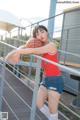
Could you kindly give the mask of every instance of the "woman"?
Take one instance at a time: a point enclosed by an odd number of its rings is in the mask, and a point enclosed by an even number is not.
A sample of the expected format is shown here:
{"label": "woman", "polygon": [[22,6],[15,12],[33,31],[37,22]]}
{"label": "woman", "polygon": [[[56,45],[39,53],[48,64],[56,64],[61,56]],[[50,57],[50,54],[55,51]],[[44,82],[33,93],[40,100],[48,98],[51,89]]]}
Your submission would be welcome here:
{"label": "woman", "polygon": [[[51,120],[58,120],[58,108],[59,102],[61,95],[61,94],[63,91],[63,82],[60,70],[57,66],[47,62],[43,60],[42,60],[43,76],[44,76],[42,81],[40,85],[37,97],[37,106],[40,110],[42,112],[46,115],[47,115],[48,119]],[[33,37],[37,38],[38,39],[44,43],[44,46],[37,48],[31,48],[19,49],[15,50],[15,53],[19,55],[22,54],[39,54],[39,55],[41,54],[43,58],[45,58],[49,60],[51,60],[55,62],[58,62],[58,54],[56,46],[54,43],[49,41],[48,36],[48,31],[46,27],[42,25],[38,25],[40,26],[36,26],[33,31]],[[44,104],[47,99],[48,101],[48,109]]]}

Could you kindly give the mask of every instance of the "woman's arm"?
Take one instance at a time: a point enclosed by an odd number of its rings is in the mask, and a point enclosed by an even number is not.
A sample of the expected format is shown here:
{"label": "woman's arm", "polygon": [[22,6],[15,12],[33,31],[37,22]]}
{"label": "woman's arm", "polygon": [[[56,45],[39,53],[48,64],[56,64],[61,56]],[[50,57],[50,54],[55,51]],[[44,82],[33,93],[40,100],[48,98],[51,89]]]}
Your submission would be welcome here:
{"label": "woman's arm", "polygon": [[11,50],[10,54],[9,52],[5,58],[5,61],[9,63],[14,65],[18,63],[20,59],[20,54],[16,54],[14,49],[12,52]]}
{"label": "woman's arm", "polygon": [[25,49],[26,48],[26,44],[20,46],[16,49]]}
{"label": "woman's arm", "polygon": [[46,45],[38,48],[32,48],[18,49],[16,52],[19,54],[43,54],[49,52],[50,53],[54,53],[57,49],[55,44],[51,42]]}

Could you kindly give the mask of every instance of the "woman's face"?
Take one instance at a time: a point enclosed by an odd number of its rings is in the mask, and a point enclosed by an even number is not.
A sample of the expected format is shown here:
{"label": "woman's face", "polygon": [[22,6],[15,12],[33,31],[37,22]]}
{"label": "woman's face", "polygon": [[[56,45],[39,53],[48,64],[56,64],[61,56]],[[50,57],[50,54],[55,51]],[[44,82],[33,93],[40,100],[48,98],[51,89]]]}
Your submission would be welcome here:
{"label": "woman's face", "polygon": [[48,41],[48,32],[47,32],[43,29],[39,30],[38,31],[36,34],[36,38],[45,43]]}

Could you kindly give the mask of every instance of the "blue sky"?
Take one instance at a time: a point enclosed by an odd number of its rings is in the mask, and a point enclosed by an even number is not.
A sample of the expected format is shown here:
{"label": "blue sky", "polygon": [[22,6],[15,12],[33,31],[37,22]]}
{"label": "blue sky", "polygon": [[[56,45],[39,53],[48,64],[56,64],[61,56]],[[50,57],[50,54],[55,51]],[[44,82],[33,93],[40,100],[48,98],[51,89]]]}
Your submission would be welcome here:
{"label": "blue sky", "polygon": [[[47,18],[49,14],[49,12],[50,0],[0,0],[0,9],[6,10],[14,14],[19,18],[24,18],[22,17],[27,18],[31,18],[34,17],[32,18],[38,17]],[[58,4],[57,7],[57,13],[60,13],[63,9],[73,5],[74,4]],[[77,1],[75,0],[74,0],[72,1]]]}
{"label": "blue sky", "polygon": [[[50,0],[0,0],[0,9],[8,11],[12,13],[18,17],[19,19],[22,18],[28,18],[26,19],[31,20],[31,18],[39,18],[43,19],[48,17],[49,16],[49,12]],[[56,14],[60,13],[64,10],[63,9],[73,6],[78,5],[76,4],[57,4],[56,7]],[[61,17],[57,19],[56,22],[57,26],[59,27],[61,25],[62,19]],[[73,0],[75,1],[77,0]]]}
{"label": "blue sky", "polygon": [[3,9],[11,12],[17,16],[19,17],[17,18],[25,17],[29,18],[34,17],[40,17],[38,16],[43,17],[47,17],[48,15],[49,10],[49,6],[50,0],[0,0],[0,9]]}

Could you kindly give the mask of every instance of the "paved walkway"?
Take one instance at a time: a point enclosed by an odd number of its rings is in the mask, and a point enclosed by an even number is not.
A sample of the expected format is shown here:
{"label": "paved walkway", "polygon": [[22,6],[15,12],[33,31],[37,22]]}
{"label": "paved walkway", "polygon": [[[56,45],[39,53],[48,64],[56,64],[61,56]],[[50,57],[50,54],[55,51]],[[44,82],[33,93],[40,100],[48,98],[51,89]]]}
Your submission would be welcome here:
{"label": "paved walkway", "polygon": [[[31,105],[32,101],[32,90],[31,90],[23,84],[20,80],[10,73],[8,72],[10,71],[6,71],[5,74],[6,82],[4,84],[3,98],[2,111],[10,113],[9,114],[9,119],[7,120],[18,120],[17,117],[18,115],[19,120],[30,120]],[[36,116],[36,120],[47,120],[47,118],[38,110],[37,109]]]}
{"label": "paved walkway", "polygon": [[[9,119],[7,120],[30,120],[30,114],[31,110],[32,98],[33,93],[31,89],[20,81],[19,78],[15,77],[13,73],[12,75],[8,70],[5,70],[5,75],[4,77],[5,79],[3,93],[3,98],[2,111],[4,112],[8,112],[9,116]],[[47,119],[37,108],[36,115],[36,119],[34,120],[47,120]],[[60,114],[59,117],[61,120],[65,120]],[[0,68],[0,74],[2,75],[1,65]]]}

